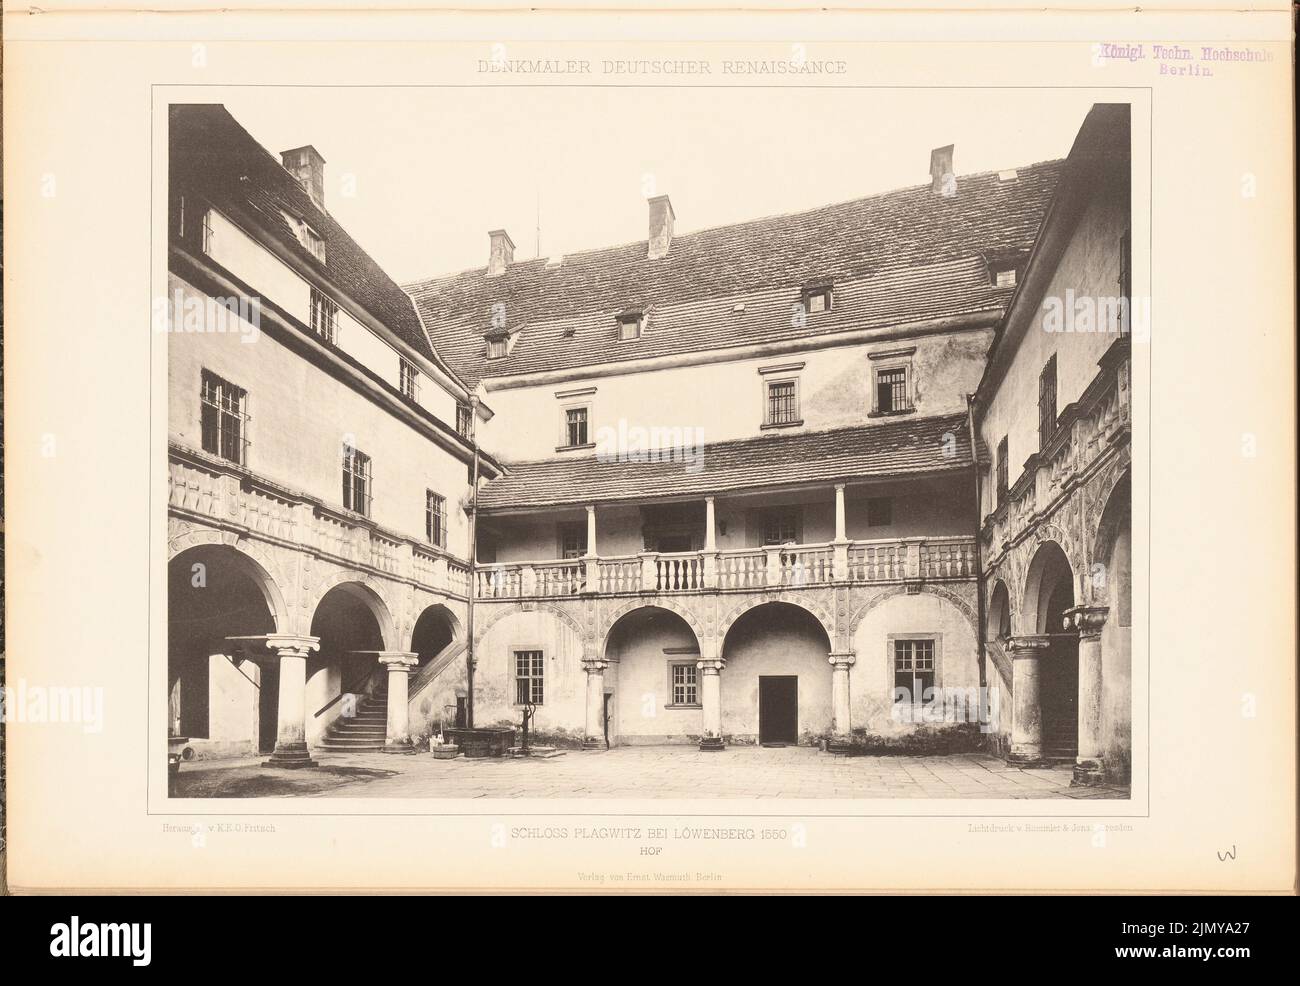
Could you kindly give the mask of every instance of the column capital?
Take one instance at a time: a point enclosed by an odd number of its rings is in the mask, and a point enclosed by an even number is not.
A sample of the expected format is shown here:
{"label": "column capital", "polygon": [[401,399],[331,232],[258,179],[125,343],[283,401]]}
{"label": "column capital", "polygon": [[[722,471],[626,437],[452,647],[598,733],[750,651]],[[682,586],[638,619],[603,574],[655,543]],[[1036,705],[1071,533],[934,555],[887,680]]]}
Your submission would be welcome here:
{"label": "column capital", "polygon": [[828,657],[829,663],[836,668],[851,668],[856,662],[856,654],[853,652],[831,652]]}
{"label": "column capital", "polygon": [[288,634],[268,634],[252,637],[226,638],[230,640],[238,640],[250,643],[263,642],[266,647],[281,656],[297,656],[306,657],[312,652],[320,649],[320,638],[311,636]]}
{"label": "column capital", "polygon": [[726,662],[724,658],[703,657],[696,662],[696,667],[705,674],[719,674],[725,667]]}
{"label": "column capital", "polygon": [[1051,643],[1051,638],[1046,634],[1035,634],[1031,635],[1019,635],[1013,636],[1008,640],[1007,649],[1014,658],[1021,657],[1036,657],[1049,648]]}
{"label": "column capital", "polygon": [[607,668],[611,661],[604,658],[590,657],[584,657],[581,662],[584,670],[588,675],[602,674]]}
{"label": "column capital", "polygon": [[418,664],[419,654],[414,652],[392,651],[380,651],[375,653],[379,662],[387,666],[390,672],[413,671]]}
{"label": "column capital", "polygon": [[1108,607],[1080,605],[1067,610],[1064,614],[1063,629],[1069,630],[1073,629],[1078,630],[1081,636],[1088,637],[1099,635],[1103,629],[1108,613]]}

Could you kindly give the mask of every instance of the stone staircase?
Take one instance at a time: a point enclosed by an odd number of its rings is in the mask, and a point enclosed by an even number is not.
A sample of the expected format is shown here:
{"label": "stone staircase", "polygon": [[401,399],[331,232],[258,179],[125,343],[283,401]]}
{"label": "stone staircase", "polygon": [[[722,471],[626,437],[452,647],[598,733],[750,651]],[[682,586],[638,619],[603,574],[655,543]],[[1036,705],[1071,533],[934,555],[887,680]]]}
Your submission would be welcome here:
{"label": "stone staircase", "polygon": [[385,687],[359,697],[354,715],[350,717],[338,716],[327,729],[318,746],[321,751],[333,753],[349,753],[382,751],[385,742],[387,721],[387,691]]}

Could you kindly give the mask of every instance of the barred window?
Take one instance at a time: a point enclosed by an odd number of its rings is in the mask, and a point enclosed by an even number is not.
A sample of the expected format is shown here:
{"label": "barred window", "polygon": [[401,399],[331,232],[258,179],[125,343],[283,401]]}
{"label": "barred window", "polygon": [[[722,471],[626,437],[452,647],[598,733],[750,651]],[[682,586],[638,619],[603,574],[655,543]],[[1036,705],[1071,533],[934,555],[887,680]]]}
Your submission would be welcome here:
{"label": "barred window", "polygon": [[506,356],[508,351],[507,338],[493,338],[487,340],[487,359],[493,359],[502,358]]}
{"label": "barred window", "polygon": [[797,384],[794,380],[769,382],[767,386],[767,424],[795,424],[799,419]]}
{"label": "barred window", "polygon": [[764,515],[763,532],[763,545],[779,545],[796,542],[798,538],[798,513],[793,510],[771,511]]}
{"label": "barred window", "polygon": [[330,344],[335,344],[337,335],[338,307],[333,300],[314,287],[310,290],[310,327],[312,331]]}
{"label": "barred window", "polygon": [[585,406],[577,408],[569,408],[565,410],[565,438],[568,447],[588,445],[588,410]]}
{"label": "barred window", "polygon": [[472,410],[469,404],[458,402],[457,409],[456,427],[459,434],[464,437],[470,438],[472,429]]}
{"label": "barred window", "polygon": [[1056,357],[1054,353],[1048,360],[1040,375],[1039,396],[1039,442],[1040,450],[1045,447],[1055,433],[1057,420],[1057,412],[1056,408],[1057,390]]}
{"label": "barred window", "polygon": [[239,464],[245,464],[247,412],[247,391],[204,369],[201,374],[201,445],[205,451]]}
{"label": "barred window", "polygon": [[1008,438],[1004,435],[997,446],[996,481],[996,503],[999,507],[1003,505],[1007,499],[1009,488]]}
{"label": "barred window", "polygon": [[543,652],[539,650],[519,650],[514,652],[516,671],[516,705],[542,705],[544,696],[544,667]]}
{"label": "barred window", "polygon": [[931,639],[900,639],[894,641],[894,700],[899,703],[918,704],[924,702],[928,692],[932,697],[935,684],[935,641]]}
{"label": "barred window", "polygon": [[372,491],[371,461],[370,457],[356,449],[345,445],[343,449],[342,467],[342,491],[344,508],[366,516],[370,515]]}
{"label": "barred window", "polygon": [[876,377],[877,401],[877,411],[881,413],[890,413],[910,410],[907,392],[907,371],[904,366],[877,370]]}
{"label": "barred window", "polygon": [[433,545],[444,548],[447,546],[447,523],[446,498],[428,489],[426,495],[426,538]]}
{"label": "barred window", "polygon": [[1014,267],[1009,269],[999,270],[995,272],[995,285],[1000,288],[1006,288],[1015,287],[1017,280],[1017,272]]}
{"label": "barred window", "polygon": [[415,365],[403,357],[399,357],[399,376],[401,393],[406,397],[412,400],[418,400],[419,394],[419,372]]}
{"label": "barred window", "polygon": [[585,523],[567,523],[559,525],[558,537],[560,557],[567,560],[582,558],[587,554],[587,529]]}
{"label": "barred window", "polygon": [[671,705],[678,706],[695,706],[700,704],[698,689],[697,666],[695,661],[688,662],[675,662],[670,664]]}

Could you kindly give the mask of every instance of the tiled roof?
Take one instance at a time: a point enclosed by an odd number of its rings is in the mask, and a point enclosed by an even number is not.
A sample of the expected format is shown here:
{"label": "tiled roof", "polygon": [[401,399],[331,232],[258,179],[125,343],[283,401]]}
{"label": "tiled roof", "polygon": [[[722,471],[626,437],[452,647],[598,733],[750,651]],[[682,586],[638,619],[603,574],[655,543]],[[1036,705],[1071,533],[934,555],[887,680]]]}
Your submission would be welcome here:
{"label": "tiled roof", "polygon": [[[666,461],[603,461],[599,456],[566,457],[508,464],[506,475],[487,484],[479,495],[479,507],[485,512],[507,508],[570,505],[649,498],[664,495],[697,495],[807,483],[949,471],[971,466],[971,449],[966,414],[888,421],[832,430],[772,435],[705,445],[699,456],[661,455]],[[702,468],[688,469],[693,462],[702,462]]]}
{"label": "tiled roof", "polygon": [[205,198],[212,205],[256,222],[261,228],[311,264],[322,266],[298,240],[281,211],[286,210],[307,222],[325,241],[325,277],[426,359],[435,358],[409,297],[327,212],[319,208],[278,159],[258,143],[221,105],[186,104],[170,106],[169,145],[170,180],[174,189]]}
{"label": "tiled roof", "polygon": [[[1059,175],[1060,163],[1054,160],[1015,170],[958,177],[956,195],[945,198],[924,185],[794,214],[767,218],[675,236],[667,258],[648,260],[646,241],[565,256],[557,266],[540,259],[513,262],[501,276],[488,277],[484,268],[408,285],[439,354],[470,384],[484,377],[589,366],[612,361],[665,355],[915,321],[1004,307],[1011,290],[990,287],[986,257],[1024,254],[1030,247]],[[827,280],[835,284],[832,312],[808,315],[802,327],[792,318],[802,287]],[[483,337],[496,315],[520,333],[507,357],[486,364]],[[649,312],[641,339],[619,344],[615,316],[630,307]]]}

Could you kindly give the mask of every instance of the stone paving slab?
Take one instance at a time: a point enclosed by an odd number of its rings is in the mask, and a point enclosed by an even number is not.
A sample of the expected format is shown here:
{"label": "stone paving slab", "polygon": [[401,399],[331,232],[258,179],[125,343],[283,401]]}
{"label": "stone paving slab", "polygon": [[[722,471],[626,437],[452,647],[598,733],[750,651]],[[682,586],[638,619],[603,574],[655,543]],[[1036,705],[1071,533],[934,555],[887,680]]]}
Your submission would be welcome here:
{"label": "stone paving slab", "polygon": [[171,790],[176,797],[537,798],[592,798],[959,799],[1128,799],[1128,789],[1111,787],[1072,788],[1070,767],[1022,769],[981,753],[924,757],[842,757],[807,748],[734,747],[717,754],[679,746],[657,747],[620,747],[606,751],[569,751],[560,757],[438,760],[427,754],[394,756],[377,753],[346,754],[314,753],[322,768],[318,771],[279,771],[262,767],[259,760],[205,761],[185,765]]}

